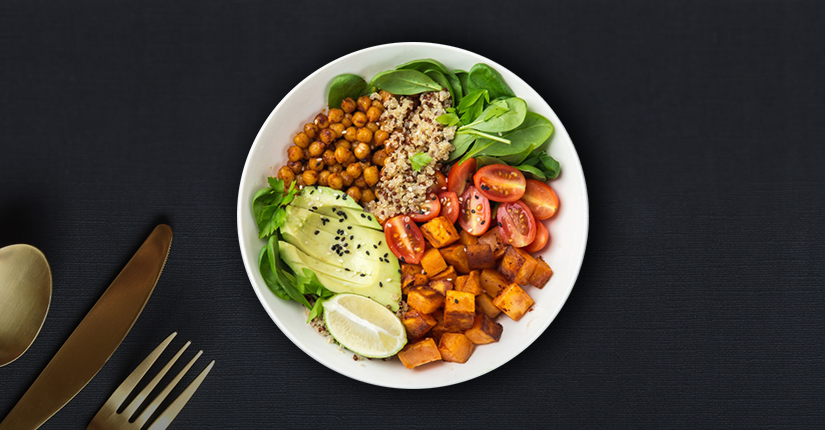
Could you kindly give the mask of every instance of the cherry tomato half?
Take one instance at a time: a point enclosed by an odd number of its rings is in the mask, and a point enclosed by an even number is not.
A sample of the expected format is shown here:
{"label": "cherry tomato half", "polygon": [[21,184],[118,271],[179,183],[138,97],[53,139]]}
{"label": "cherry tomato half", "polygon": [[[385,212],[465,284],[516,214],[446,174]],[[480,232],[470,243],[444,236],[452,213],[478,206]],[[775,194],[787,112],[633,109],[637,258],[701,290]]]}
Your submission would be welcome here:
{"label": "cherry tomato half", "polygon": [[467,186],[473,185],[472,177],[476,170],[476,158],[471,158],[461,163],[457,163],[452,166],[448,175],[447,183],[448,190],[454,192],[457,196],[461,196],[464,192]]}
{"label": "cherry tomato half", "polygon": [[533,213],[536,219],[543,220],[551,218],[556,212],[559,206],[559,200],[555,192],[550,186],[543,182],[529,178],[526,182],[526,187],[524,195],[521,200],[528,206]]}
{"label": "cherry tomato half", "polygon": [[475,174],[473,178],[474,184],[481,194],[493,201],[500,202],[512,202],[520,199],[525,194],[525,177],[519,170],[513,167],[501,164],[493,164],[481,168]]}
{"label": "cherry tomato half", "polygon": [[419,263],[424,253],[425,244],[422,232],[409,216],[403,215],[399,215],[388,220],[384,226],[385,235],[389,248],[397,258],[403,262],[414,264]]}
{"label": "cherry tomato half", "polygon": [[520,248],[532,243],[536,236],[536,221],[527,205],[520,201],[512,202],[502,203],[497,210],[497,221],[499,224],[502,237],[506,243],[515,247]]}
{"label": "cherry tomato half", "polygon": [[410,216],[414,221],[419,222],[425,222],[430,220],[438,216],[441,210],[441,204],[436,194],[429,194],[426,199],[422,206],[421,212],[417,213],[411,213]]}
{"label": "cherry tomato half", "polygon": [[436,172],[436,181],[433,185],[428,191],[428,193],[439,193],[447,190],[447,179],[444,174],[440,172]]}
{"label": "cherry tomato half", "polygon": [[547,229],[542,222],[537,220],[536,223],[536,235],[534,240],[530,244],[523,248],[526,252],[533,253],[537,252],[543,249],[547,244],[549,237],[549,233]]}
{"label": "cherry tomato half", "polygon": [[438,194],[438,196],[441,206],[441,210],[438,216],[445,216],[454,224],[458,220],[460,208],[458,197],[453,191],[445,191]]}
{"label": "cherry tomato half", "polygon": [[475,186],[469,185],[459,199],[460,211],[458,219],[459,225],[469,234],[475,236],[479,236],[485,233],[490,226],[490,204],[488,199],[479,193]]}

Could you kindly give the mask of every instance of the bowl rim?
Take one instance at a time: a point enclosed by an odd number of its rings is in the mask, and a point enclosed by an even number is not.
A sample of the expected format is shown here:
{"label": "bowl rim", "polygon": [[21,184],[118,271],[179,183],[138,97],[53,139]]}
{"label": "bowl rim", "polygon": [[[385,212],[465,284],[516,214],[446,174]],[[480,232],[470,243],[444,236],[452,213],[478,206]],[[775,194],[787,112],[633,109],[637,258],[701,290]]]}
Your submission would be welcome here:
{"label": "bowl rim", "polygon": [[[476,372],[459,377],[434,383],[417,386],[405,386],[393,385],[390,381],[376,380],[368,380],[357,375],[349,374],[333,366],[308,348],[304,347],[295,334],[284,328],[274,310],[267,306],[261,290],[252,275],[257,268],[253,266],[244,251],[245,240],[242,229],[244,207],[247,203],[244,188],[250,174],[248,168],[255,148],[268,125],[285,106],[283,102],[306,83],[325,70],[353,57],[384,49],[413,47],[434,48],[472,55],[496,69],[512,76],[528,89],[537,95],[558,119],[558,115],[537,91],[519,76],[502,65],[484,56],[468,50],[444,44],[425,42],[396,42],[371,46],[349,53],[321,66],[298,83],[280,99],[261,126],[249,148],[249,152],[245,160],[238,191],[238,201],[236,209],[239,248],[248,279],[260,303],[284,335],[302,351],[317,362],[339,374],[372,385],[400,389],[423,389],[444,387],[457,384],[480,377],[508,363],[529,347],[543,334],[556,318],[568,299],[577,281],[583,265],[589,236],[589,197],[581,161],[575,146],[570,138],[570,149],[580,169],[575,171],[582,186],[582,202],[584,209],[582,216],[583,236],[579,249],[575,249],[578,263],[570,285],[556,308],[546,310],[553,314],[541,329],[514,348],[512,354],[494,367],[485,367]],[[557,130],[562,130],[569,139],[569,134],[559,118],[558,124],[553,124]]]}

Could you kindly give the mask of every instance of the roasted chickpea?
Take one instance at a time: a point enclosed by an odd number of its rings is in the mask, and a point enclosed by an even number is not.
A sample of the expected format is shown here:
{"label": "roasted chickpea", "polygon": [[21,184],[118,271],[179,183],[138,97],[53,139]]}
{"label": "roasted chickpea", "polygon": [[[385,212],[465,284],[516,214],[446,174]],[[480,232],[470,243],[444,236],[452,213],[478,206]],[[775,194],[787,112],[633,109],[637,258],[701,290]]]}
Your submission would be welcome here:
{"label": "roasted chickpea", "polygon": [[278,177],[284,181],[286,185],[287,184],[291,183],[295,178],[295,174],[292,169],[286,166],[279,168],[278,175]]}
{"label": "roasted chickpea", "polygon": [[356,163],[352,163],[347,166],[346,171],[352,178],[358,178],[362,175],[362,170],[360,164]]}
{"label": "roasted chickpea", "polygon": [[357,101],[357,107],[359,111],[366,112],[372,104],[372,100],[368,96],[364,95],[364,96],[359,97]]}
{"label": "roasted chickpea", "polygon": [[348,141],[344,139],[339,139],[341,140],[336,141],[335,146],[336,149],[342,147],[346,148],[347,149],[352,149],[352,144]]}
{"label": "roasted chickpea", "polygon": [[380,90],[379,92],[380,100],[381,102],[385,102],[394,96],[392,94],[384,90]]}
{"label": "roasted chickpea", "polygon": [[383,130],[380,129],[374,132],[374,138],[375,144],[379,146],[383,145],[385,141],[389,138],[389,133]]}
{"label": "roasted chickpea", "polygon": [[334,150],[328,149],[323,152],[322,157],[326,165],[330,166],[336,163],[336,159],[334,154]]}
{"label": "roasted chickpea", "polygon": [[328,128],[324,128],[326,129],[321,130],[319,134],[319,138],[323,143],[328,144],[332,143],[335,140],[336,136],[334,131]]}
{"label": "roasted chickpea", "polygon": [[333,131],[335,134],[335,138],[341,138],[346,128],[343,124],[339,123],[334,123],[329,126],[329,129]]}
{"label": "roasted chickpea", "polygon": [[347,112],[341,122],[345,127],[349,127],[352,126],[352,114],[348,113]]}
{"label": "roasted chickpea", "polygon": [[349,161],[350,157],[352,157],[352,153],[349,149],[342,147],[340,147],[335,150],[335,157],[338,162],[343,164],[344,163],[348,161]]}
{"label": "roasted chickpea", "polygon": [[329,182],[328,183],[328,178],[331,173],[331,172],[327,170],[322,170],[319,174],[317,183],[322,186],[328,186]]}
{"label": "roasted chickpea", "polygon": [[328,186],[334,189],[339,190],[343,187],[343,181],[340,175],[336,173],[332,173],[328,176],[327,180],[328,182]]}
{"label": "roasted chickpea", "polygon": [[361,203],[367,203],[375,200],[375,195],[373,191],[371,189],[367,188],[362,191],[361,199]]}
{"label": "roasted chickpea", "polygon": [[316,136],[319,130],[317,126],[315,124],[311,123],[307,123],[304,127],[304,132],[307,136],[310,139],[314,139]]}
{"label": "roasted chickpea", "polygon": [[373,186],[377,183],[379,179],[379,174],[377,166],[371,166],[363,170],[363,177],[365,181],[368,186]]}
{"label": "roasted chickpea", "polygon": [[378,124],[375,122],[368,122],[365,127],[365,128],[369,129],[372,133],[374,133],[380,129]]}
{"label": "roasted chickpea", "polygon": [[382,150],[374,151],[372,159],[372,163],[378,166],[382,166],[383,167],[385,160],[388,156],[385,150],[381,149]]}
{"label": "roasted chickpea", "polygon": [[292,146],[288,148],[288,157],[289,161],[300,161],[303,157],[303,149],[297,146]]}
{"label": "roasted chickpea", "polygon": [[299,161],[290,161],[287,163],[287,167],[291,169],[295,174],[300,174],[303,170],[303,164]]}
{"label": "roasted chickpea", "polygon": [[309,155],[309,150],[308,148],[304,148],[303,150],[302,148],[302,159],[305,160],[309,160],[310,156]]}
{"label": "roasted chickpea", "polygon": [[358,177],[354,180],[354,185],[359,188],[364,189],[368,188],[368,186],[365,181],[363,175]]}
{"label": "roasted chickpea", "polygon": [[308,153],[310,157],[318,157],[322,155],[326,147],[327,146],[323,143],[318,141],[315,141],[309,146]]}
{"label": "roasted chickpea", "polygon": [[310,139],[308,135],[304,132],[302,131],[295,136],[293,140],[296,146],[297,146],[301,148],[306,148],[310,143]]}
{"label": "roasted chickpea", "polygon": [[333,173],[341,173],[344,169],[342,165],[337,163],[331,166],[330,167],[330,171]]}
{"label": "roasted chickpea", "polygon": [[350,126],[345,130],[343,134],[343,138],[350,142],[354,142],[357,138],[357,130],[354,126]]}
{"label": "roasted chickpea", "polygon": [[363,142],[359,142],[353,150],[354,154],[357,158],[362,160],[368,158],[370,155],[370,148],[368,144]]}
{"label": "roasted chickpea", "polygon": [[373,135],[372,131],[365,127],[358,129],[357,133],[356,138],[359,142],[368,143],[372,140]]}
{"label": "roasted chickpea", "polygon": [[352,184],[354,180],[346,171],[342,171],[339,175],[343,181],[343,185],[348,187]]}
{"label": "roasted chickpea", "polygon": [[352,122],[355,127],[364,127],[368,121],[368,119],[365,113],[360,111],[353,114]]}
{"label": "roasted chickpea", "polygon": [[347,113],[351,113],[355,111],[357,107],[356,103],[353,99],[349,97],[343,100],[342,99],[341,108],[342,110]]}
{"label": "roasted chickpea", "polygon": [[323,170],[325,166],[325,164],[322,158],[318,157],[314,158],[311,158],[308,162],[308,168],[312,170],[319,171]]}
{"label": "roasted chickpea", "polygon": [[354,186],[348,189],[346,193],[356,202],[360,200],[362,196],[362,193],[360,189]]}
{"label": "roasted chickpea", "polygon": [[342,109],[337,108],[333,108],[329,110],[328,114],[328,118],[330,123],[340,123],[344,117],[344,113]]}
{"label": "roasted chickpea", "polygon": [[328,128],[330,122],[325,114],[321,113],[319,113],[314,120],[314,124],[319,127],[317,128],[323,129]]}
{"label": "roasted chickpea", "polygon": [[378,121],[382,113],[382,111],[378,109],[378,108],[374,106],[370,106],[366,113],[369,121],[374,122]]}
{"label": "roasted chickpea", "polygon": [[317,182],[319,175],[320,174],[316,171],[312,170],[308,170],[304,172],[303,172],[302,176],[304,184],[307,185],[313,185]]}

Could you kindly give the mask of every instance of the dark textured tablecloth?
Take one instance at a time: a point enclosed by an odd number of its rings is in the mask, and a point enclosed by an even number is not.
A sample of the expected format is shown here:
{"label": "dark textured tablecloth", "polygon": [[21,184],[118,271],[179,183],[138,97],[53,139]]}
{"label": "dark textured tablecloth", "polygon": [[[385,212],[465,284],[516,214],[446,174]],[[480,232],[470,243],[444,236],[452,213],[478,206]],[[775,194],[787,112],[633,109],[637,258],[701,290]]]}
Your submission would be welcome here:
{"label": "dark textured tablecloth", "polygon": [[[52,306],[39,338],[20,360],[0,369],[0,418],[10,410],[156,223],[167,222],[176,231],[170,258],[154,294],[129,336],[94,380],[42,428],[83,429],[111,392],[153,346],[173,331],[218,363],[172,429],[348,428],[641,428],[825,428],[825,278],[825,189],[825,2],[778,1],[727,1],[367,2],[216,2],[4,1],[0,6],[0,246],[24,241],[44,250],[55,276]],[[241,263],[236,228],[236,194],[246,155],[261,124],[284,95],[304,77],[330,61],[360,48],[396,41],[429,41],[457,46],[490,57],[525,79],[547,100],[566,126],[581,157],[590,196],[590,235],[581,275],[559,317],[531,347],[500,369],[466,383],[434,390],[410,391],[374,387],[343,377],[310,359],[284,336],[259,304]]]}

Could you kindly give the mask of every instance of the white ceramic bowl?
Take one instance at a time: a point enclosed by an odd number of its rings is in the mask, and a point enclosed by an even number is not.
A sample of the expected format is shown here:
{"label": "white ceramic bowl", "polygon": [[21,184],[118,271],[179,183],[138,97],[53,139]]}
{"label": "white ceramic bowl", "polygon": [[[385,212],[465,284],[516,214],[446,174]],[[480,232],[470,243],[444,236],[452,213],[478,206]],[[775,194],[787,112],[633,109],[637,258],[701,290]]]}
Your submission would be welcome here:
{"label": "white ceramic bowl", "polygon": [[[242,175],[238,197],[237,218],[241,252],[248,276],[261,303],[282,332],[313,359],[341,374],[374,385],[399,388],[427,388],[451,385],[480,376],[506,363],[534,342],[554,320],[572,290],[582,264],[587,240],[589,215],[587,193],[581,164],[567,131],[551,108],[527,83],[498,63],[474,53],[450,46],[426,43],[397,43],[372,47],[349,54],[324,66],[299,83],[275,108],[264,123],[251,147]],[[397,359],[387,360],[354,361],[352,352],[346,352],[331,344],[307,325],[303,307],[296,302],[280,300],[268,289],[258,270],[257,257],[265,242],[258,239],[256,225],[251,209],[251,200],[255,192],[266,184],[266,176],[276,176],[278,168],[286,163],[286,149],[302,126],[326,107],[327,92],[332,79],[340,73],[355,73],[369,80],[374,74],[411,60],[421,58],[434,58],[445,64],[448,68],[468,70],[474,63],[483,62],[499,71],[515,93],[527,102],[529,109],[546,117],[556,126],[549,152],[561,165],[561,176],[550,183],[560,197],[560,209],[547,225],[551,236],[550,244],[541,254],[554,270],[554,275],[543,289],[527,288],[535,303],[534,308],[517,323],[504,316],[498,318],[505,328],[499,343],[478,346],[466,364],[439,362],[408,371]]]}

